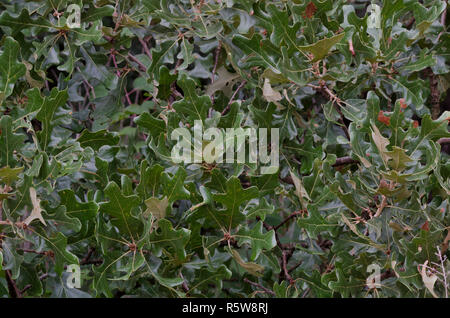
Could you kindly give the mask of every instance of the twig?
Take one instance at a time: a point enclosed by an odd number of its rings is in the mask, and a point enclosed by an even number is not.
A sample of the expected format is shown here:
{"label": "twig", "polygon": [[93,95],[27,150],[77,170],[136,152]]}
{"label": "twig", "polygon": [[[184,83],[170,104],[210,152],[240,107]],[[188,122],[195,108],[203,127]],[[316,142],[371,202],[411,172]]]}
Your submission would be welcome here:
{"label": "twig", "polygon": [[184,278],[184,277],[181,271],[180,272],[180,276],[183,280],[182,286],[186,293],[188,293],[190,291],[186,281]]}
{"label": "twig", "polygon": [[81,265],[88,261],[92,255],[95,250],[95,248],[91,247],[89,247],[87,255],[83,258],[80,262]]}
{"label": "twig", "polygon": [[438,87],[438,81],[437,77],[433,72],[431,68],[427,68],[426,70],[426,74],[428,75],[430,81],[431,101],[431,116],[433,120],[435,120],[439,117],[440,111],[440,93]]}
{"label": "twig", "polygon": [[132,92],[128,92],[126,88],[126,86],[124,89],[125,93],[125,97],[128,103],[128,106],[132,105],[131,98],[130,100],[129,94]]}
{"label": "twig", "polygon": [[[32,287],[32,285],[31,284],[27,284],[22,290],[21,292],[22,294],[26,292],[26,291]],[[39,278],[40,282],[41,281],[43,280],[49,276],[50,275],[46,273],[42,275]]]}
{"label": "twig", "polygon": [[308,287],[302,295],[301,298],[305,298],[309,293],[311,289],[309,288]]}
{"label": "twig", "polygon": [[349,46],[349,50],[354,57],[356,55],[354,49],[353,43],[351,37],[348,41]]}
{"label": "twig", "polygon": [[[441,21],[440,21],[444,29],[444,30],[440,32],[438,36],[437,40],[438,42],[441,36],[446,30],[446,22],[447,10],[447,6],[446,6],[441,16]],[[447,2],[447,0],[443,0],[446,2]]]}
{"label": "twig", "polygon": [[40,255],[44,255],[47,256],[48,254],[48,252],[40,252],[35,250],[27,249],[23,248],[25,249],[18,249],[18,250],[23,252],[26,253],[32,253]]}
{"label": "twig", "polygon": [[[387,197],[383,195],[382,196],[382,201],[377,210],[376,214],[374,216],[375,218],[380,216],[384,208],[388,205],[387,202]],[[391,190],[395,187],[395,183],[391,181],[389,186],[389,190]]]}
{"label": "twig", "polygon": [[21,292],[17,286],[15,281],[12,279],[12,275],[10,270],[5,270],[9,293],[12,299],[13,298],[23,298]]}
{"label": "twig", "polygon": [[324,95],[328,95],[327,96],[336,110],[340,116],[339,123],[341,124],[345,134],[348,140],[350,140],[350,137],[348,129],[344,121],[344,116],[340,108],[344,102],[330,90],[324,81],[321,81],[319,86],[308,84],[309,87],[311,87],[316,90],[321,91],[322,91]]}
{"label": "twig", "polygon": [[302,263],[302,261],[299,261],[297,264],[288,269],[289,274],[290,273],[300,266]]}
{"label": "twig", "polygon": [[335,163],[331,166],[335,167],[343,165],[359,163],[359,161],[352,158],[348,156],[349,157],[345,157],[337,158]]}
{"label": "twig", "polygon": [[149,58],[152,59],[152,56],[150,51],[148,47],[146,42],[142,39],[138,38],[138,39],[142,46],[144,50],[144,51]]}
{"label": "twig", "polygon": [[287,253],[289,253],[285,250],[283,250],[282,253],[282,271],[284,274],[284,278],[289,281],[289,282],[291,285],[294,284],[294,281],[290,275],[287,268],[287,259],[288,261]]}
{"label": "twig", "polygon": [[449,144],[450,142],[450,138],[441,138],[436,142],[442,145],[445,144]]}
{"label": "twig", "polygon": [[219,42],[215,52],[215,61],[214,66],[212,71],[211,82],[212,83],[214,83],[216,70],[218,63],[220,53],[222,46],[222,41],[219,40]]}
{"label": "twig", "polygon": [[128,57],[134,62],[138,64],[142,71],[146,72],[147,70],[147,69],[144,64],[140,61],[134,56],[130,53],[128,53]]}
{"label": "twig", "polygon": [[261,289],[265,292],[267,293],[275,296],[276,295],[275,292],[272,291],[258,283],[250,281],[249,279],[245,278],[244,277],[244,282],[248,283],[253,286],[257,287]]}
{"label": "twig", "polygon": [[443,256],[439,247],[438,245],[437,247],[438,253],[436,253],[440,261],[441,271],[442,271],[444,287],[445,291],[445,298],[448,298],[448,288],[447,277],[447,273],[444,264],[444,257],[446,256]]}
{"label": "twig", "polygon": [[245,79],[238,87],[231,97],[231,98],[228,104],[224,110],[223,110],[221,114],[222,116],[226,114],[230,108],[232,103],[233,103],[235,97],[239,91],[241,89],[242,89],[247,82]]}
{"label": "twig", "polygon": [[111,53],[112,59],[114,66],[116,69],[116,76],[119,77],[120,77],[121,74],[118,66],[116,60],[115,56],[115,52],[112,48]]}
{"label": "twig", "polygon": [[[215,55],[215,61],[214,66],[212,71],[211,80],[211,84],[214,83],[215,79],[216,68],[217,68],[219,57],[221,51],[222,45],[222,41],[219,40],[218,47],[216,48]],[[214,94],[211,95],[211,101],[213,105],[214,103]],[[211,117],[212,107],[211,108],[208,117]]]}
{"label": "twig", "polygon": [[306,209],[303,210],[297,211],[296,211],[292,213],[280,223],[272,228],[276,231],[287,222],[291,219],[300,215],[307,213]]}

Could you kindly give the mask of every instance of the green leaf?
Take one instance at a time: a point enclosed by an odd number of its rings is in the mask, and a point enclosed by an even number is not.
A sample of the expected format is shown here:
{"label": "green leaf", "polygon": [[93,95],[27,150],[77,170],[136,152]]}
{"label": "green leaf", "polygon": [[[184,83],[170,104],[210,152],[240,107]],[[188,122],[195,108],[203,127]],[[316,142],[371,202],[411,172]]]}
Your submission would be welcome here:
{"label": "green leaf", "polygon": [[68,97],[68,94],[66,90],[61,91],[54,87],[51,92],[50,96],[44,98],[43,104],[35,118],[42,122],[42,130],[38,134],[39,139],[41,148],[45,151],[47,147],[51,140],[51,136],[53,129],[55,125],[54,121],[55,119],[57,109],[65,104]]}
{"label": "green leaf", "polygon": [[166,131],[166,125],[164,121],[163,120],[154,118],[153,116],[147,113],[144,113],[137,117],[136,116],[135,122],[138,126],[142,127],[150,131],[151,135],[155,137],[159,136],[161,133],[165,133]]}
{"label": "green leaf", "polygon": [[173,229],[172,223],[166,219],[160,219],[158,222],[158,229],[152,232],[150,236],[150,243],[154,245],[156,249],[165,248],[169,249],[169,253],[174,253],[180,261],[186,259],[186,254],[185,247],[190,238],[190,231],[186,229],[181,229],[177,230]]}
{"label": "green leaf", "polygon": [[173,104],[173,108],[178,112],[186,116],[189,120],[189,122],[193,124],[195,120],[199,120],[203,121],[206,117],[208,109],[212,107],[210,97],[205,95],[200,97],[196,95],[195,82],[191,79],[187,77],[187,75],[183,74],[177,83],[181,87],[183,91],[184,97],[181,101],[178,101]]}
{"label": "green leaf", "polygon": [[265,68],[271,68],[275,73],[279,73],[276,67],[276,62],[279,57],[273,50],[270,50],[274,47],[266,41],[262,41],[261,35],[256,32],[250,40],[245,37],[240,35],[233,36],[233,43],[236,45],[247,54],[246,59],[246,64],[249,66],[261,66]]}
{"label": "green leaf", "polygon": [[106,196],[109,198],[109,202],[100,203],[100,211],[104,214],[109,215],[112,223],[117,227],[122,234],[126,234],[133,238],[142,231],[142,222],[132,215],[132,211],[139,207],[140,202],[139,197],[135,195],[127,196],[123,195],[118,185],[113,181],[107,185],[104,191]]}
{"label": "green leaf", "polygon": [[35,233],[39,236],[45,241],[47,246],[52,250],[55,256],[55,271],[60,277],[62,273],[65,265],[71,265],[73,264],[78,265],[79,261],[77,257],[73,254],[67,250],[67,237],[62,234],[59,231],[56,235],[48,237],[47,235],[41,232],[36,231]]}
{"label": "green leaf", "polygon": [[251,187],[244,190],[238,178],[236,177],[232,177],[226,181],[226,192],[219,194],[214,194],[213,197],[215,201],[221,203],[226,206],[226,209],[221,210],[217,210],[217,212],[212,212],[218,215],[215,217],[219,220],[220,224],[227,225],[224,227],[229,229],[227,230],[229,231],[246,218],[245,217],[239,208],[241,204],[251,199],[258,197],[258,189],[255,187]]}
{"label": "green leaf", "polygon": [[13,17],[7,10],[3,12],[0,16],[0,26],[4,26],[8,27],[12,30],[11,35],[15,36],[19,33],[25,29],[30,28],[36,28],[36,30],[46,30],[55,28],[48,20],[42,17],[38,17],[37,19],[32,19],[30,13],[24,8],[17,17]]}
{"label": "green leaf", "polygon": [[316,208],[312,208],[308,207],[308,217],[301,217],[297,219],[297,223],[300,228],[304,228],[308,233],[312,237],[317,237],[317,235],[326,231],[333,232],[339,224],[334,224],[327,221],[320,213]]}
{"label": "green leaf", "polygon": [[7,185],[11,185],[16,179],[17,181],[18,176],[23,170],[24,169],[23,167],[15,168],[10,168],[9,166],[5,166],[7,167],[0,168],[0,180]]}
{"label": "green leaf", "polygon": [[269,4],[267,8],[268,11],[273,24],[274,30],[271,35],[271,40],[276,46],[280,46],[282,39],[287,44],[291,51],[295,49],[296,50],[302,50],[297,47],[297,33],[300,27],[300,23],[295,23],[292,27],[288,25],[289,21],[289,17],[287,12],[283,11],[279,11],[274,4]]}
{"label": "green leaf", "polygon": [[159,72],[160,67],[164,62],[165,57],[171,53],[171,52],[174,48],[177,42],[178,41],[166,41],[161,44],[159,52],[152,48],[151,54],[152,52],[152,62],[150,66],[147,71],[151,78],[153,78],[157,81],[159,81]]}
{"label": "green leaf", "polygon": [[[6,37],[5,41],[3,45],[3,52],[0,56],[0,102],[12,94],[15,84],[19,78],[25,75],[26,69],[25,65],[16,61],[20,54],[20,50],[19,43],[11,37]],[[1,16],[0,19],[1,22]]]}
{"label": "green leaf", "polygon": [[410,152],[410,157],[413,157],[414,154],[424,142],[431,141],[429,140],[435,141],[441,138],[445,138],[450,137],[450,133],[448,131],[448,119],[450,116],[450,112],[446,111],[436,120],[432,120],[430,115],[426,115],[423,117],[419,136],[411,140],[411,145],[409,146]]}
{"label": "green leaf", "polygon": [[257,259],[263,249],[270,250],[276,246],[275,233],[273,229],[263,234],[263,225],[261,220],[250,230],[246,230],[242,229],[234,236],[238,238],[238,245],[247,244],[251,244],[251,260],[253,261]]}
{"label": "green leaf", "polygon": [[107,131],[108,130],[102,130],[92,133],[85,129],[78,138],[77,140],[80,144],[80,146],[84,148],[86,147],[90,147],[96,150],[105,145],[109,145],[111,146],[116,145],[119,141],[119,137],[116,135]]}
{"label": "green leaf", "polygon": [[183,168],[179,168],[175,175],[171,178],[166,172],[162,176],[162,181],[164,185],[164,193],[167,197],[168,203],[172,203],[177,200],[184,199],[189,199],[190,193],[184,186],[184,181],[186,177],[186,172]]}
{"label": "green leaf", "polygon": [[79,201],[72,190],[63,190],[57,193],[59,194],[61,201],[61,205],[65,206],[67,215],[78,219],[81,221],[89,220],[95,218],[99,209],[98,204],[92,201],[84,203]]}
{"label": "green leaf", "polygon": [[17,162],[14,156],[14,152],[19,150],[23,144],[25,136],[17,134],[14,131],[12,118],[7,115],[1,117],[0,122],[0,167],[8,166],[12,168],[16,166]]}

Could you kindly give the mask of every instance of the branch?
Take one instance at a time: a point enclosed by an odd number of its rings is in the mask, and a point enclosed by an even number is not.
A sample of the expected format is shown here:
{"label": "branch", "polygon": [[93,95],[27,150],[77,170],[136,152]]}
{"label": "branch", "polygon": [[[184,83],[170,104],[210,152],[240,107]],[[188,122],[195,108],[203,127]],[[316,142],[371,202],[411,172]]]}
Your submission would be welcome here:
{"label": "branch", "polygon": [[253,282],[246,278],[244,278],[244,282],[248,283],[253,286],[260,288],[263,291],[274,296],[276,295],[275,292],[274,292],[263,286],[262,285],[255,282]]}
{"label": "branch", "polygon": [[138,38],[138,39],[142,46],[144,50],[144,51],[146,54],[150,59],[151,61],[152,57],[151,53],[148,47],[146,42],[142,39]]}
{"label": "branch", "polygon": [[429,78],[430,82],[431,100],[431,116],[433,120],[435,120],[439,117],[440,111],[440,94],[438,86],[438,81],[437,77],[433,72],[431,68],[427,68],[425,73]]}
{"label": "branch", "polygon": [[[294,281],[290,275],[288,270],[287,268],[287,264],[289,257],[290,259],[290,254],[288,258],[287,254],[288,252],[284,250],[282,252],[282,273],[284,274],[284,278],[289,281],[290,285],[294,284]],[[292,252],[289,253],[292,254]]]}
{"label": "branch", "polygon": [[188,292],[190,291],[186,281],[181,271],[180,272],[180,276],[183,280],[182,286],[186,293],[190,293]]}
{"label": "branch", "polygon": [[147,70],[147,69],[144,64],[140,61],[134,56],[130,53],[128,53],[128,57],[134,62],[138,64],[142,71],[146,72]]}
{"label": "branch", "polygon": [[336,110],[340,116],[340,117],[339,121],[342,126],[342,128],[348,140],[350,140],[350,136],[349,134],[348,127],[345,125],[344,116],[340,108],[343,105],[340,105],[344,102],[332,91],[327,86],[324,81],[321,81],[319,86],[308,84],[308,86],[318,91],[322,92],[323,95],[326,95],[331,102],[333,106]]}
{"label": "branch", "polygon": [[[31,284],[27,284],[22,290],[21,292],[22,294],[26,292],[26,291],[32,287],[32,285]],[[48,277],[50,275],[47,273],[44,274],[39,277],[39,280],[41,281]]]}
{"label": "branch", "polygon": [[89,247],[87,255],[80,261],[80,265],[86,264],[88,262],[92,255],[95,250],[95,248],[91,247]]}
{"label": "branch", "polygon": [[222,41],[219,40],[219,42],[215,52],[215,61],[214,66],[212,72],[211,83],[214,83],[214,79],[218,63],[220,53],[222,46]]}
{"label": "branch", "polygon": [[33,253],[35,254],[47,256],[48,254],[48,252],[40,252],[35,250],[27,249],[20,249],[20,248],[16,250],[21,251],[25,253]]}
{"label": "branch", "polygon": [[300,266],[302,263],[302,261],[299,261],[297,264],[288,269],[289,274],[290,273]]}
{"label": "branch", "polygon": [[359,162],[359,161],[352,158],[353,157],[346,156],[348,157],[344,157],[338,158],[336,159],[336,163],[331,166],[335,167],[350,164],[360,163]]}
{"label": "branch", "polygon": [[15,281],[12,279],[12,275],[10,270],[5,270],[9,293],[12,299],[13,298],[23,298],[21,292],[17,286]]}
{"label": "branch", "polygon": [[305,208],[304,210],[296,211],[292,213],[280,223],[272,228],[276,231],[287,222],[291,219],[303,214],[307,213],[307,210]]}
{"label": "branch", "polygon": [[245,79],[238,87],[234,93],[233,94],[228,104],[224,110],[223,110],[221,114],[222,116],[226,114],[230,108],[233,101],[235,97],[239,91],[241,89],[242,89],[247,82]]}

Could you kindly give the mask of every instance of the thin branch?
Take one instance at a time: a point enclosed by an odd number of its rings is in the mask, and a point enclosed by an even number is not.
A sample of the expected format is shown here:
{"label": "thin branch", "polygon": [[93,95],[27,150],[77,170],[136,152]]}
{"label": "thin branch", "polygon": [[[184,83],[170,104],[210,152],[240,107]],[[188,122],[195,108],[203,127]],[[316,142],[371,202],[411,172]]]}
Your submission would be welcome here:
{"label": "thin branch", "polygon": [[182,286],[186,293],[189,293],[190,290],[184,277],[181,271],[180,272],[180,276],[183,280]]}
{"label": "thin branch", "polygon": [[341,124],[345,134],[348,140],[350,140],[350,136],[349,133],[348,128],[345,124],[344,120],[344,116],[340,108],[343,104],[347,104],[339,98],[335,93],[331,91],[325,83],[324,81],[321,81],[319,86],[308,84],[308,86],[318,91],[320,91],[325,95],[326,95],[333,105],[340,116],[339,123]]}
{"label": "thin branch", "polygon": [[80,262],[81,265],[86,263],[90,259],[92,255],[95,250],[95,248],[91,247],[89,247],[87,255],[83,258]]}
{"label": "thin branch", "polygon": [[226,114],[230,108],[232,103],[233,103],[235,97],[240,90],[241,89],[242,89],[247,82],[245,79],[238,87],[234,93],[233,94],[228,104],[224,110],[223,110],[221,114],[222,116]]}
{"label": "thin branch", "polygon": [[220,53],[222,46],[222,41],[219,40],[219,42],[215,52],[215,61],[214,66],[212,71],[211,82],[212,83],[214,83],[216,70],[218,63]]}
{"label": "thin branch", "polygon": [[147,70],[147,69],[144,64],[140,61],[134,56],[130,53],[128,53],[128,57],[134,62],[138,64],[142,71],[146,72]]}
{"label": "thin branch", "polygon": [[440,111],[440,94],[438,86],[438,81],[437,77],[434,73],[431,68],[427,68],[426,70],[426,74],[429,78],[430,82],[431,110],[431,116],[433,120],[435,120],[439,117]]}
{"label": "thin branch", "polygon": [[441,138],[436,142],[439,143],[441,145],[445,144],[449,144],[450,142],[450,138]]}
{"label": "thin branch", "polygon": [[[31,284],[27,284],[22,290],[21,292],[22,294],[26,292],[26,291],[32,287],[32,285]],[[41,281],[48,277],[50,275],[47,273],[44,274],[39,277],[39,280]]]}
{"label": "thin branch", "polygon": [[[447,272],[444,265],[445,256],[443,256],[439,247],[438,245],[437,247],[438,253],[436,253],[440,261],[440,265],[443,277],[443,281],[445,293],[445,298],[448,298],[448,287],[447,276]],[[450,229],[449,232],[450,234]]]}
{"label": "thin branch", "polygon": [[277,230],[291,219],[304,214],[307,213],[306,209],[304,210],[296,211],[292,213],[280,223],[276,226],[273,227],[273,228],[276,232]]}
{"label": "thin branch", "polygon": [[282,271],[284,274],[284,278],[289,281],[289,282],[291,285],[295,282],[294,281],[290,275],[288,270],[287,267],[288,258],[287,254],[288,252],[284,250],[282,252]]}
{"label": "thin branch", "polygon": [[260,289],[264,292],[274,296],[276,295],[275,292],[272,291],[258,283],[250,281],[249,279],[245,278],[244,277],[244,282],[249,283],[251,285],[256,287]]}
{"label": "thin branch", "polygon": [[12,280],[12,275],[10,270],[5,270],[9,293],[12,299],[13,298],[23,298],[22,294],[20,290],[17,286],[13,278]]}
{"label": "thin branch", "polygon": [[289,274],[290,273],[299,267],[303,262],[301,261],[300,260],[297,264],[288,269]]}
{"label": "thin branch", "polygon": [[359,163],[359,161],[354,159],[351,157],[348,156],[346,157],[337,158],[335,163],[331,166],[335,167],[344,165],[351,164]]}
{"label": "thin branch", "polygon": [[32,253],[40,255],[44,255],[47,256],[48,254],[48,252],[40,252],[35,250],[27,249],[23,248],[25,249],[20,249],[20,248],[16,250],[21,251],[25,253]]}
{"label": "thin branch", "polygon": [[144,51],[149,58],[152,59],[152,56],[150,51],[148,47],[146,42],[142,39],[138,38],[138,39],[142,46],[144,50]]}

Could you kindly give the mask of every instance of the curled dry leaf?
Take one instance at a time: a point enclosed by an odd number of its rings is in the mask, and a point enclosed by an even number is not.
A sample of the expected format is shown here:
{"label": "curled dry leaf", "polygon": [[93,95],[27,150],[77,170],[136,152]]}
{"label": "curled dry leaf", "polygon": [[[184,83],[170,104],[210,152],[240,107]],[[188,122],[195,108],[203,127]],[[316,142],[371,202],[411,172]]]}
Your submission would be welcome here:
{"label": "curled dry leaf", "polygon": [[422,278],[422,280],[425,286],[432,295],[434,298],[438,298],[438,297],[434,290],[434,286],[438,278],[437,275],[433,274],[428,275],[427,270],[428,259],[424,264],[420,266],[420,270],[419,271]]}

